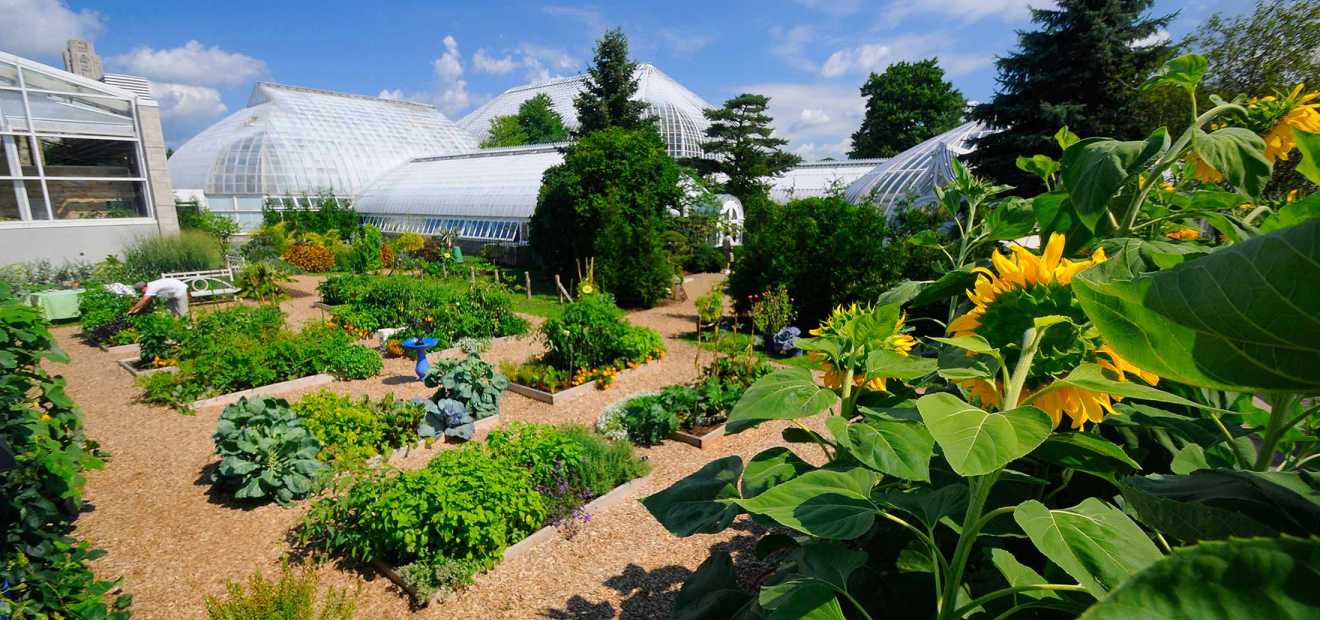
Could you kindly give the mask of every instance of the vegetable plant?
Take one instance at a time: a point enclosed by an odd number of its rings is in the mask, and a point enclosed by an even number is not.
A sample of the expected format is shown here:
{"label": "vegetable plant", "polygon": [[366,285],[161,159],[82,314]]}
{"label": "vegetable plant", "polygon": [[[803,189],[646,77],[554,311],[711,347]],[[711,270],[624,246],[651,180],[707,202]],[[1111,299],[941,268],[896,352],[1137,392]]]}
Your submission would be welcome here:
{"label": "vegetable plant", "polygon": [[437,388],[431,400],[451,399],[460,403],[474,421],[495,415],[499,412],[499,400],[509,383],[507,378],[495,372],[494,367],[480,358],[481,342],[466,340],[459,343],[465,354],[463,358],[447,358],[436,361],[430,368],[424,380],[426,387]]}
{"label": "vegetable plant", "polygon": [[218,487],[231,491],[238,499],[267,500],[273,499],[283,505],[311,494],[328,466],[316,457],[322,445],[305,427],[283,399],[266,396],[250,400],[246,397],[224,408],[213,436],[217,454],[221,459],[212,478]]}

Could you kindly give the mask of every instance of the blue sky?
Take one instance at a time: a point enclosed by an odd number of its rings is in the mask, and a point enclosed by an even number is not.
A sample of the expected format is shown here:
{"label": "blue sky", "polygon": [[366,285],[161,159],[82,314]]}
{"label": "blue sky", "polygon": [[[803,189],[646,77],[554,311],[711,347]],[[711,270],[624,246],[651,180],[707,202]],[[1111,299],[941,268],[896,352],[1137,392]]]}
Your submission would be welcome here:
{"label": "blue sky", "polygon": [[[1029,26],[1027,5],[1040,6],[1049,0],[941,0],[934,2],[887,0],[827,0],[573,3],[537,2],[416,2],[264,1],[199,2],[0,0],[0,49],[59,66],[65,38],[91,38],[111,71],[140,74],[152,79],[162,105],[167,141],[176,146],[213,122],[244,107],[254,81],[263,80],[363,94],[407,98],[434,103],[455,120],[506,88],[533,80],[579,72],[589,63],[594,40],[608,27],[621,26],[629,36],[634,59],[657,66],[714,105],[741,91],[769,94],[778,132],[791,140],[790,148],[809,159],[842,155],[861,118],[863,103],[856,91],[868,74],[898,60],[938,57],[953,83],[971,100],[985,100],[995,91],[993,58],[1014,49],[1016,29]],[[1250,9],[1250,0],[1156,0],[1156,13],[1181,12],[1168,34],[1177,39],[1215,12],[1235,13]]]}

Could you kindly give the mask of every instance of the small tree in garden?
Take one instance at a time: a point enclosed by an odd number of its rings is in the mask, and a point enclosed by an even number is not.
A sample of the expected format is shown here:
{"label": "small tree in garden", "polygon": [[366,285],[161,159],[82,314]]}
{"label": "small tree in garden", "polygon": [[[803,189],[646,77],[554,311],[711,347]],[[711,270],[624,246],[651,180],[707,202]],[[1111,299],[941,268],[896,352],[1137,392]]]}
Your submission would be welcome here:
{"label": "small tree in garden", "polygon": [[654,123],[642,117],[647,104],[633,98],[637,92],[636,63],[629,58],[628,41],[621,29],[613,29],[605,33],[597,43],[594,59],[583,84],[583,89],[574,100],[579,124],[576,134],[582,136],[610,127],[618,127],[630,130],[639,129]]}
{"label": "small tree in garden", "polygon": [[[704,115],[710,123],[705,132],[708,139],[701,145],[708,158],[697,161],[703,172],[724,174],[723,190],[741,199],[766,193],[769,181],[800,162],[801,157],[781,150],[788,140],[774,136],[773,119],[765,112],[770,99],[763,95],[743,93],[726,101],[721,108],[704,110]],[[759,213],[756,218],[748,214],[748,219],[759,219]]]}
{"label": "small tree in garden", "polygon": [[563,164],[547,169],[530,226],[532,246],[552,272],[564,275],[577,273],[577,264],[596,256],[596,280],[624,305],[648,307],[663,299],[669,290],[672,273],[660,238],[669,209],[680,202],[679,168],[666,153],[664,144],[653,128],[627,130],[615,127],[588,134],[568,147]]}
{"label": "small tree in garden", "polygon": [[962,94],[947,81],[937,59],[933,58],[915,62],[900,61],[890,65],[880,74],[871,73],[859,92],[867,99],[866,112],[861,126],[851,137],[851,149],[847,155],[853,159],[889,157],[959,125],[966,108],[966,101]]}

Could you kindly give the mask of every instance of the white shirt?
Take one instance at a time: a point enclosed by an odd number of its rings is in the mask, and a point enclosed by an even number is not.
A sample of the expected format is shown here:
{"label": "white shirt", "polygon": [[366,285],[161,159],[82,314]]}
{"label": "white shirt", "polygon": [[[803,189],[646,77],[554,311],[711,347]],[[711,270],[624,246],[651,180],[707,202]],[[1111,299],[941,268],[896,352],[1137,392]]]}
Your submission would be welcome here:
{"label": "white shirt", "polygon": [[172,298],[177,299],[181,298],[186,300],[188,293],[188,288],[187,284],[180,280],[173,278],[163,278],[148,283],[145,290],[145,295],[151,297]]}

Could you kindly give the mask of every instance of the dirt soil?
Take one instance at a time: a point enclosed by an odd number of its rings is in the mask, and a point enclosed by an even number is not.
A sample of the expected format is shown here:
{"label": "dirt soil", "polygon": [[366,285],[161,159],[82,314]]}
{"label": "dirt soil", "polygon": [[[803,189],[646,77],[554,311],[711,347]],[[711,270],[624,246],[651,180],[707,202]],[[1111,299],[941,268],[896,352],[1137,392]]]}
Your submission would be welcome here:
{"label": "dirt soil", "polygon": [[[308,507],[308,500],[286,509],[274,504],[247,509],[211,492],[206,476],[215,459],[211,437],[221,408],[208,408],[188,416],[137,401],[140,391],[111,355],[76,339],[77,326],[61,326],[54,331],[72,361],[48,367],[68,378],[68,391],[85,410],[88,435],[111,454],[105,469],[87,474],[87,511],[77,522],[77,535],[109,553],[93,565],[101,578],[123,578],[123,588],[134,596],[133,613],[137,618],[204,618],[204,597],[223,595],[228,580],[242,580],[258,569],[269,575],[290,551],[289,537]],[[651,483],[634,498],[595,514],[573,539],[559,538],[477,577],[476,583],[442,604],[415,611],[392,583],[368,570],[326,563],[319,568],[323,584],[358,590],[360,618],[668,618],[676,591],[713,549],[731,550],[744,580],[764,574],[751,552],[758,531],[745,517],[724,533],[677,538],[666,532],[637,502],[719,457],[736,454],[746,458],[781,441],[782,422],[728,437],[707,451],[673,441],[638,451],[655,465]],[[555,407],[510,393],[502,399],[501,425],[512,421],[593,423],[603,407],[626,395],[692,380],[713,355],[676,338],[695,327],[695,311],[691,301],[720,282],[722,276],[710,274],[692,277],[686,284],[687,301],[629,314],[629,321],[656,329],[665,337],[669,353],[663,360],[621,374],[613,387]],[[355,395],[419,397],[430,395],[412,373],[412,360],[391,359],[381,376],[366,380],[334,383],[328,389]],[[282,304],[293,326],[325,315],[314,305],[316,277],[300,277],[288,285],[296,295]],[[489,361],[522,360],[543,350],[533,335],[498,344],[484,355]],[[407,467],[421,467],[441,446],[412,452],[395,462]]]}

